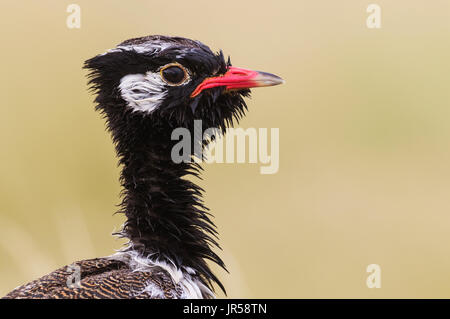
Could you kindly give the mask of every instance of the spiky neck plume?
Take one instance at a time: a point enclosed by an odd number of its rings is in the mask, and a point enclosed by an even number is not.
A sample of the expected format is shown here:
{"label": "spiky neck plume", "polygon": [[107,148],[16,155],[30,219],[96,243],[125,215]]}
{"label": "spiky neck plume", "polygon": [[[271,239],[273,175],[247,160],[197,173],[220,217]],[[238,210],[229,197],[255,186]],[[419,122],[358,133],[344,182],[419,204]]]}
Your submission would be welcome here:
{"label": "spiky neck plume", "polygon": [[142,256],[175,264],[176,268],[189,267],[195,270],[204,284],[211,288],[211,282],[215,282],[223,289],[222,285],[207,265],[206,260],[210,260],[225,268],[224,263],[211,248],[218,245],[214,238],[216,234],[215,227],[208,215],[207,209],[202,202],[202,189],[186,178],[190,175],[198,176],[201,167],[194,163],[174,163],[171,158],[171,151],[175,141],[171,141],[171,133],[174,128],[171,123],[145,120],[138,114],[124,114],[124,116],[110,118],[108,124],[112,133],[120,163],[123,167],[121,175],[121,183],[123,187],[123,199],[120,210],[126,217],[126,221],[122,230],[118,235],[128,238],[130,242],[129,248],[139,252]]}

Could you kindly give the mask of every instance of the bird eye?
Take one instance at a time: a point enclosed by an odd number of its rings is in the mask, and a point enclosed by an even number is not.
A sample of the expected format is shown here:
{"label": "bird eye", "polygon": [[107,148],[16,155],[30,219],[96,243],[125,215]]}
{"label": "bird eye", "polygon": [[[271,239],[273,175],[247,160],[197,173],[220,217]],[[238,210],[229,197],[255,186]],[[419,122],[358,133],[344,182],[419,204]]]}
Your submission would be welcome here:
{"label": "bird eye", "polygon": [[189,78],[188,72],[186,70],[183,66],[177,63],[170,63],[172,64],[168,64],[161,68],[160,73],[162,78],[167,84],[175,86],[180,85],[186,82]]}

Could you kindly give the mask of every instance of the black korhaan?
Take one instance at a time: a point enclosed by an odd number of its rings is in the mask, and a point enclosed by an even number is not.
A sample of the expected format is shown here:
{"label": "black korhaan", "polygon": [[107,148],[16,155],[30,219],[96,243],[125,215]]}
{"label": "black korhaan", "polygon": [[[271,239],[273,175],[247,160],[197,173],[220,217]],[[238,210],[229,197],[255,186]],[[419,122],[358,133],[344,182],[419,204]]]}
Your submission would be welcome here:
{"label": "black korhaan", "polygon": [[[207,209],[202,202],[202,188],[185,178],[190,175],[198,176],[202,168],[194,161],[178,163],[171,158],[173,146],[179,141],[170,139],[173,130],[180,127],[187,128],[194,137],[194,120],[201,120],[203,129],[214,127],[222,132],[243,116],[247,108],[243,98],[249,96],[251,87],[275,85],[283,82],[280,78],[271,74],[232,67],[230,61],[225,60],[222,52],[214,53],[202,43],[181,37],[149,36],[125,41],[115,48],[86,61],[84,66],[89,72],[90,86],[96,94],[96,109],[104,115],[108,129],[111,133],[122,169],[121,180],[123,195],[120,212],[126,215],[126,222],[118,235],[129,239],[128,245],[117,253],[111,256],[77,262],[70,268],[64,267],[30,283],[17,288],[8,294],[7,298],[212,298],[213,282],[224,290],[223,286],[207,265],[207,259],[225,268],[224,263],[212,248],[217,245],[217,234]],[[79,282],[68,286],[68,282],[77,266],[80,272]],[[192,153],[190,157],[202,155]]]}

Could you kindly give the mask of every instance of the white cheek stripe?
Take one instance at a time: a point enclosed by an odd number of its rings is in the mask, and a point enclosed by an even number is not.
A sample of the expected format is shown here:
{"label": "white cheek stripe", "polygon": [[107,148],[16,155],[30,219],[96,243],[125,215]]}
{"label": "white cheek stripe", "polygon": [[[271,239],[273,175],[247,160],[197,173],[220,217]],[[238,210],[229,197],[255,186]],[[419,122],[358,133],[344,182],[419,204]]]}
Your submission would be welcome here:
{"label": "white cheek stripe", "polygon": [[132,74],[124,76],[120,81],[119,88],[122,97],[127,103],[127,105],[135,111],[150,113],[152,112],[160,106],[167,94],[167,90],[165,82],[161,78],[159,73],[148,72],[145,74]]}

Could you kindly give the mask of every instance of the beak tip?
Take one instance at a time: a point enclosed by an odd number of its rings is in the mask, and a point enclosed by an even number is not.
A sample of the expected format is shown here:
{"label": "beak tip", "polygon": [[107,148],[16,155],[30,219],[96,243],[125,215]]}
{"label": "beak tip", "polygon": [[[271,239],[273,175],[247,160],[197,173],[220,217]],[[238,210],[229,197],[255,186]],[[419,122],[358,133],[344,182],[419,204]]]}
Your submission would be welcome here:
{"label": "beak tip", "polygon": [[284,79],[280,78],[279,78],[278,82],[274,85],[279,85],[287,83],[286,82]]}
{"label": "beak tip", "polygon": [[280,80],[275,80],[270,82],[269,86],[274,86],[283,84],[286,82],[282,79],[278,79]]}
{"label": "beak tip", "polygon": [[259,84],[258,86],[273,86],[283,84],[285,83],[285,80],[278,76],[270,73],[265,72],[261,72],[259,71],[256,76],[254,80],[255,80],[260,83]]}

